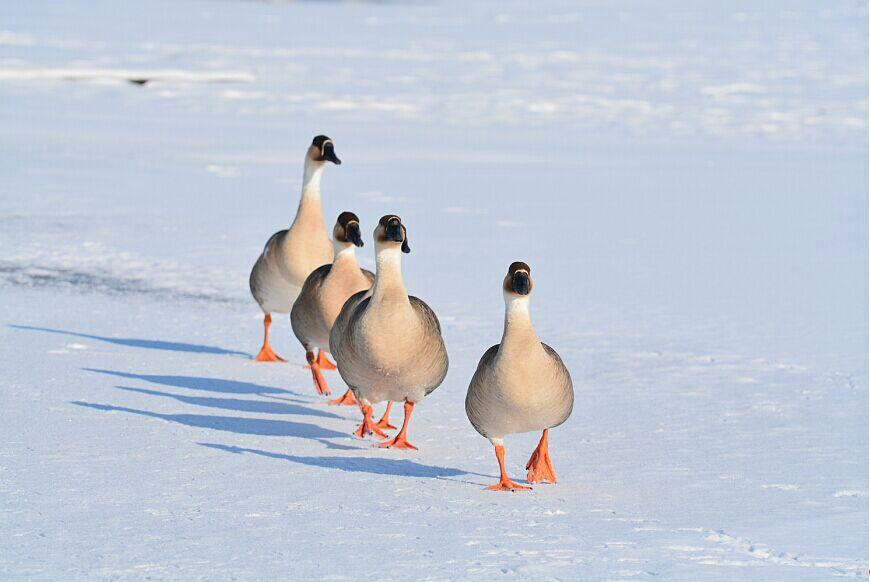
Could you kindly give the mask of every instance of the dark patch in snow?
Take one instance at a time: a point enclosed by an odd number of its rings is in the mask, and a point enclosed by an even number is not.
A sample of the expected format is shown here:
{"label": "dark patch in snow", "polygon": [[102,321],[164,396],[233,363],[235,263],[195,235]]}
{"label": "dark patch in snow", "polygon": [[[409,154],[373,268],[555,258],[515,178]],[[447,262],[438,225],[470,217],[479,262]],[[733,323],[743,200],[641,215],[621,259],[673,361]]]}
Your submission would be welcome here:
{"label": "dark patch in snow", "polygon": [[243,299],[206,292],[195,292],[156,286],[141,278],[119,276],[99,271],[91,272],[67,268],[33,265],[22,265],[5,261],[0,263],[0,279],[11,285],[32,288],[63,288],[83,292],[102,293],[112,295],[145,295],[156,299],[179,300],[192,300],[222,303],[241,303]]}

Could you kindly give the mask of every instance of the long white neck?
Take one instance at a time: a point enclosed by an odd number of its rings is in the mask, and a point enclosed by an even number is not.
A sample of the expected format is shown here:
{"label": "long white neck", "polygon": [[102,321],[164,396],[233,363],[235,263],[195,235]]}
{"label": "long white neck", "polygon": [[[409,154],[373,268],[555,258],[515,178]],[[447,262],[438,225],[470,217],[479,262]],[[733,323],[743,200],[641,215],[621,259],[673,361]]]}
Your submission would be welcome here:
{"label": "long white neck", "polygon": [[504,328],[501,346],[508,349],[513,348],[524,349],[530,345],[540,344],[531,321],[530,308],[530,295],[520,296],[509,293],[504,293],[505,301],[505,311]]}
{"label": "long white neck", "polygon": [[320,185],[325,163],[312,160],[309,156],[306,155],[304,168],[302,194],[303,196],[310,195],[316,195],[318,198],[320,194]]}
{"label": "long white neck", "polygon": [[322,162],[317,162],[312,160],[306,155],[304,170],[302,191],[296,217],[293,224],[308,219],[313,220],[308,224],[319,224],[322,220],[321,197],[320,184],[325,164]]}
{"label": "long white neck", "polygon": [[333,264],[335,266],[348,267],[357,265],[356,253],[355,252],[356,247],[352,244],[333,240],[334,257]]}
{"label": "long white neck", "polygon": [[392,246],[379,248],[376,255],[376,277],[372,293],[372,299],[376,302],[387,300],[399,300],[407,302],[408,298],[401,271],[401,251],[397,244]]}

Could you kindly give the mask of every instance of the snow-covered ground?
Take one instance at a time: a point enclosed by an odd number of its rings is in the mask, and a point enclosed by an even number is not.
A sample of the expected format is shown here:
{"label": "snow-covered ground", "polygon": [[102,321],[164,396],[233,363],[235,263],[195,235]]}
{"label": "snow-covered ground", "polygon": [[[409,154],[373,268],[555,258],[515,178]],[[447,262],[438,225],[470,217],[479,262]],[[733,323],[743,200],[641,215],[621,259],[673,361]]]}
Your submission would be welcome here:
{"label": "snow-covered ground", "polygon": [[[559,579],[809,579],[865,575],[868,564],[868,250],[867,6],[865,2],[699,2],[282,3],[206,0],[134,2],[82,1],[0,3],[0,575],[4,579],[546,578]],[[380,215],[395,211],[407,222],[413,252],[404,259],[406,281],[441,317],[452,365],[446,380],[415,412],[410,434],[420,452],[381,450],[349,436],[359,413],[321,404],[285,316],[273,325],[275,350],[292,360],[283,366],[253,363],[261,332],[260,313],[247,291],[247,273],[269,234],[289,224],[298,198],[303,151],[318,132],[332,136],[344,165],[328,168],[323,185],[326,216],[353,209],[369,233]],[[480,354],[501,337],[501,278],[512,260],[528,261],[536,280],[532,312],[540,337],[560,352],[575,377],[576,405],[572,418],[550,436],[558,482],[521,495],[486,492],[498,472],[491,449],[464,418],[464,393]],[[507,439],[509,472],[519,479],[538,434]],[[365,266],[373,266],[371,243],[361,250]]]}

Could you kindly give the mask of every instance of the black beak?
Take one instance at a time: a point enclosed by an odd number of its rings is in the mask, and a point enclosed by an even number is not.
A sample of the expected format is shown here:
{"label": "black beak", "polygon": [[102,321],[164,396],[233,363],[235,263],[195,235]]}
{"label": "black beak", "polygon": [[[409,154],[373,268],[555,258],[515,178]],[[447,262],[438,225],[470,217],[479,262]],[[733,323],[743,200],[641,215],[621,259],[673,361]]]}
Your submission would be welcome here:
{"label": "black beak", "polygon": [[361,235],[360,227],[359,223],[355,222],[348,222],[345,227],[345,231],[346,239],[353,244],[358,247],[363,247],[364,245]]}
{"label": "black beak", "polygon": [[332,143],[326,143],[323,147],[323,153],[322,157],[324,161],[329,161],[337,165],[341,165],[341,160],[335,155],[334,147]]}
{"label": "black beak", "polygon": [[511,287],[512,291],[520,295],[527,295],[530,293],[531,285],[530,278],[528,273],[518,271],[513,276],[511,282]]}
{"label": "black beak", "polygon": [[396,242],[404,242],[403,229],[401,223],[398,219],[393,218],[388,221],[385,230],[385,234],[386,240]]}

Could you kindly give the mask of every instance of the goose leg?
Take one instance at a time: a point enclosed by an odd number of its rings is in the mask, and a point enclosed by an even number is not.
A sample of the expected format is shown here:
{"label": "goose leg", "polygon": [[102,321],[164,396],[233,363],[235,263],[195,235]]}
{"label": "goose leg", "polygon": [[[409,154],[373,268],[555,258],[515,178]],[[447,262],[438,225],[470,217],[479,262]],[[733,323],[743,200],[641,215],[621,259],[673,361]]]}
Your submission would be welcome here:
{"label": "goose leg", "polygon": [[494,447],[500,470],[500,479],[497,484],[485,488],[488,490],[501,491],[531,490],[531,487],[520,485],[510,480],[506,471],[504,458],[505,450],[503,444],[498,444]]}
{"label": "goose leg", "polygon": [[[316,359],[318,364],[322,370],[336,370],[337,366],[332,362],[329,359],[325,354],[322,349],[318,349],[317,355]],[[310,363],[309,365],[306,367],[310,367]]]}
{"label": "goose leg", "polygon": [[360,438],[364,438],[371,433],[381,437],[386,438],[388,435],[375,426],[372,421],[372,407],[368,404],[361,404],[360,408],[363,414],[363,420],[359,427],[354,431],[354,435]]}
{"label": "goose leg", "polygon": [[271,314],[266,313],[264,319],[264,338],[262,348],[254,360],[261,362],[272,362],[277,361],[284,362],[285,360],[277,355],[272,349],[269,343],[269,332],[271,324]]}
{"label": "goose leg", "polygon": [[392,401],[388,401],[387,407],[383,416],[375,425],[378,428],[386,430],[389,429],[395,429],[396,427],[390,424],[389,420],[389,416],[392,404]]}
{"label": "goose leg", "polygon": [[391,448],[410,449],[417,450],[417,447],[408,442],[406,436],[409,420],[414,408],[414,403],[406,401],[404,405],[404,418],[402,427],[398,434],[391,440],[378,444],[379,447]]}
{"label": "goose leg", "polygon": [[353,394],[352,390],[349,388],[342,396],[336,399],[328,401],[327,404],[332,405],[356,406],[358,403],[356,399]]}
{"label": "goose leg", "polygon": [[314,355],[312,351],[308,350],[306,352],[306,358],[309,363],[316,389],[319,394],[324,395],[330,395],[331,391],[326,381],[323,377]]}
{"label": "goose leg", "polygon": [[552,483],[556,483],[556,476],[550,458],[548,450],[548,429],[545,428],[538,446],[532,454],[526,466],[527,472],[527,480],[531,483],[536,483],[546,481]]}

